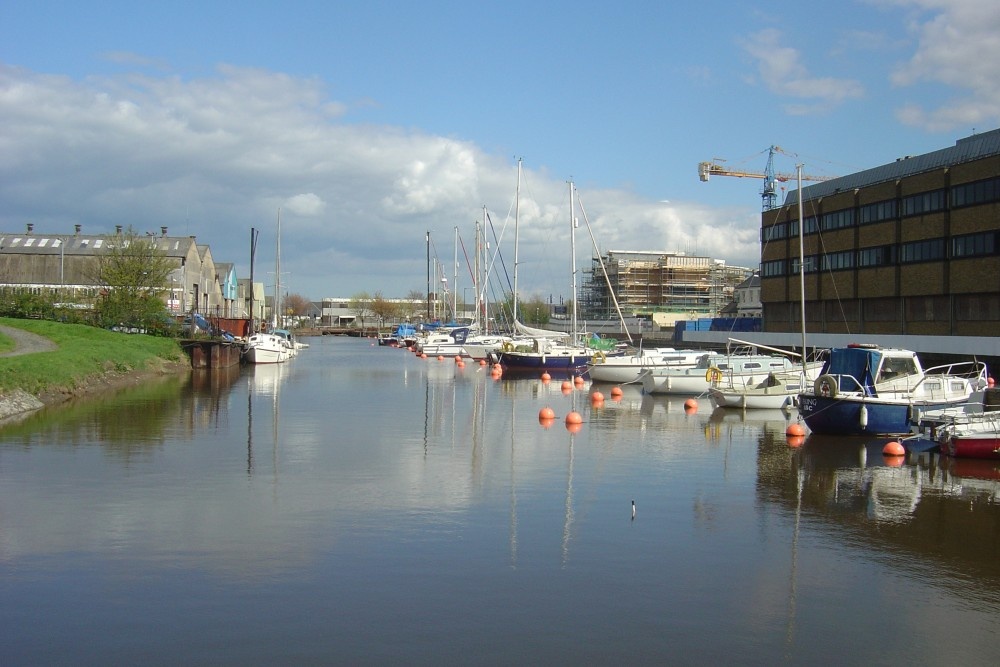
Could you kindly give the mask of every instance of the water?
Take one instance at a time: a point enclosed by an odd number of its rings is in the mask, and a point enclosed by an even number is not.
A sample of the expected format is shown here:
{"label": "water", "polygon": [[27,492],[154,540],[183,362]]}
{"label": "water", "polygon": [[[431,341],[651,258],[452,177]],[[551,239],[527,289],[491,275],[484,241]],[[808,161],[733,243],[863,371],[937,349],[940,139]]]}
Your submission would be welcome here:
{"label": "water", "polygon": [[[60,406],[0,431],[0,665],[496,664],[984,664],[1000,664],[1000,506],[1000,471],[992,463],[940,461],[934,454],[913,455],[900,467],[885,465],[880,442],[809,438],[798,450],[785,444],[785,414],[713,413],[706,399],[697,413],[686,414],[682,400],[648,395],[627,387],[623,398],[593,409],[586,388],[563,394],[560,381],[494,380],[479,366],[424,359],[358,339],[321,337],[289,364],[196,375],[189,381],[160,381],[112,398]],[[577,433],[570,432],[561,417],[574,407],[586,420]],[[545,429],[536,416],[550,405],[560,418]]]}

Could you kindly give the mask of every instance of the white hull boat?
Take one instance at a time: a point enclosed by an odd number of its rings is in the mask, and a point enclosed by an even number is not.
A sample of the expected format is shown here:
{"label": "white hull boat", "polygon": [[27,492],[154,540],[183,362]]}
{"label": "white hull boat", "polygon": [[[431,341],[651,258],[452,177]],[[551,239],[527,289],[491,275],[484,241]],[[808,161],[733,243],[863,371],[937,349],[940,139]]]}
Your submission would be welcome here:
{"label": "white hull boat", "polygon": [[247,342],[243,354],[247,363],[254,364],[263,364],[282,363],[290,357],[290,349],[285,340],[278,336],[268,333],[259,333],[251,335]]}

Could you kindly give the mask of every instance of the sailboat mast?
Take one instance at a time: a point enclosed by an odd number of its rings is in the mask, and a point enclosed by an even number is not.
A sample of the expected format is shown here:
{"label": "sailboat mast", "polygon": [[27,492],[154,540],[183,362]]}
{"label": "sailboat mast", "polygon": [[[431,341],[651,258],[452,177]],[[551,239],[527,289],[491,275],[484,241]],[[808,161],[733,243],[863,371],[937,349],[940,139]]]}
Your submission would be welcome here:
{"label": "sailboat mast", "polygon": [[804,235],[803,224],[804,219],[802,197],[802,164],[796,164],[797,176],[797,200],[799,220],[799,260],[800,294],[800,306],[802,349],[802,355],[803,373],[807,373],[807,365],[805,303],[804,268],[804,243],[803,239]]}
{"label": "sailboat mast", "polygon": [[518,266],[519,262],[518,258],[519,240],[519,196],[521,177],[522,163],[522,159],[519,157],[517,167],[517,178],[515,202],[514,254],[512,306],[512,314],[513,322],[519,322],[518,311]]}
{"label": "sailboat mast", "polygon": [[573,182],[569,181],[569,188],[570,217],[571,235],[571,265],[572,287],[571,297],[572,301],[572,338],[575,344],[578,335],[577,324],[576,274],[576,261],[575,240],[576,218],[575,214],[574,197],[575,188]]}
{"label": "sailboat mast", "polygon": [[280,296],[281,292],[281,286],[280,251],[281,228],[280,217],[280,206],[277,213],[276,255],[276,271],[275,286],[274,309],[274,328],[279,328],[281,309],[281,300]]}
{"label": "sailboat mast", "polygon": [[458,294],[459,290],[458,283],[458,270],[459,266],[458,259],[459,228],[455,225],[454,232],[454,274],[454,280],[452,288],[453,292],[452,296],[453,306],[452,304],[453,321],[457,322],[458,312]]}

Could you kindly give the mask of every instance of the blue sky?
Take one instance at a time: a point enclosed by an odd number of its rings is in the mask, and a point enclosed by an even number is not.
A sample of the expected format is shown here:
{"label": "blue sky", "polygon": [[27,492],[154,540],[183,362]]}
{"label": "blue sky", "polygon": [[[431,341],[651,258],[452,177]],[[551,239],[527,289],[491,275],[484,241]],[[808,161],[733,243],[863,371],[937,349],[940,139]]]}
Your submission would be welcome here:
{"label": "blue sky", "polygon": [[[426,232],[431,231],[436,256],[453,287],[455,226],[471,254],[475,222],[485,204],[498,231],[508,221],[499,247],[510,265],[514,254],[511,218],[518,157],[523,159],[518,282],[527,296],[571,294],[567,181],[574,180],[599,249],[679,251],[714,256],[730,264],[757,266],[760,181],[720,177],[700,183],[697,162],[721,157],[732,168],[762,172],[770,145],[781,146],[777,170],[833,177],[952,145],[956,139],[1000,126],[1000,6],[993,0],[873,0],[830,3],[504,2],[290,2],[73,3],[41,1],[0,5],[0,230],[19,231],[32,222],[37,233],[111,232],[117,224],[194,236],[211,247],[216,261],[234,261],[244,276],[249,272],[249,228],[262,230],[257,275],[272,267],[277,208],[282,208],[282,283],[311,299],[368,292],[400,297],[426,288]],[[593,248],[585,231],[577,234],[578,265],[588,264]],[[472,285],[463,259],[457,289]]]}

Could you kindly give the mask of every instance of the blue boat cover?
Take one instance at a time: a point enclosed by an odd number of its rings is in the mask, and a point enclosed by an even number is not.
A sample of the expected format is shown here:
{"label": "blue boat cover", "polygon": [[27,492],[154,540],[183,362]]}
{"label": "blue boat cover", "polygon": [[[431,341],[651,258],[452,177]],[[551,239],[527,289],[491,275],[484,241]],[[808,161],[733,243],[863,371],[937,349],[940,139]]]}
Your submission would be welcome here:
{"label": "blue boat cover", "polygon": [[829,357],[823,369],[822,373],[840,376],[839,389],[843,392],[856,392],[859,386],[849,378],[853,377],[864,389],[864,393],[869,396],[876,395],[874,389],[874,374],[877,370],[882,356],[880,350],[867,348],[846,347],[831,349]]}

